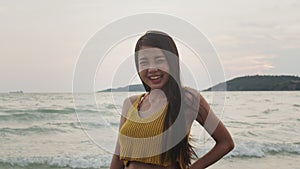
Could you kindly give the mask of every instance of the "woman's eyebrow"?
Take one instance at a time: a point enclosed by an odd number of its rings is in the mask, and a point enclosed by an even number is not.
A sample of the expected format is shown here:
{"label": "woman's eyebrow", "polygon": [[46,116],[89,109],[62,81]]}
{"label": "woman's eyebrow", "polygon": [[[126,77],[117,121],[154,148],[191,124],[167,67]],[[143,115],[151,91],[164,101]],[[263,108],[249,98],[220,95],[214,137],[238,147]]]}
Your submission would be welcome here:
{"label": "woman's eyebrow", "polygon": [[154,59],[165,58],[165,56],[163,55],[159,55],[154,57],[156,58]]}
{"label": "woman's eyebrow", "polygon": [[144,60],[148,60],[148,58],[146,57],[141,57],[140,56],[139,61]]}
{"label": "woman's eyebrow", "polygon": [[[156,59],[165,58],[165,56],[163,55],[158,55],[153,57]],[[148,57],[145,57],[141,56],[140,58],[139,56],[139,61],[148,60]]]}

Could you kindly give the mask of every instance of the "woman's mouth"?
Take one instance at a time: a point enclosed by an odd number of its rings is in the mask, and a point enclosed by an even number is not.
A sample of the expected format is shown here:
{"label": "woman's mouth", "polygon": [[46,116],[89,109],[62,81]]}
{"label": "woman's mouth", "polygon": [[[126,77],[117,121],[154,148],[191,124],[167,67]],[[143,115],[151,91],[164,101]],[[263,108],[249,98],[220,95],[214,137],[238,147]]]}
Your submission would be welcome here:
{"label": "woman's mouth", "polygon": [[158,75],[156,76],[150,76],[149,79],[151,80],[155,80],[160,78],[162,76]]}
{"label": "woman's mouth", "polygon": [[162,77],[162,75],[155,75],[147,77],[150,79],[152,83],[159,83]]}

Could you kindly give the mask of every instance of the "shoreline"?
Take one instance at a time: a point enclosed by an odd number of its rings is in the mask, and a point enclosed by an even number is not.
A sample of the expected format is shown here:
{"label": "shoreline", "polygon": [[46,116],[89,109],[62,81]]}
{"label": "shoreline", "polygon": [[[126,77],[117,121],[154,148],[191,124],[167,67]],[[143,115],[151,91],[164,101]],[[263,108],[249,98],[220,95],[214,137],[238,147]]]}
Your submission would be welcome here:
{"label": "shoreline", "polygon": [[297,169],[300,165],[300,160],[299,162],[300,155],[294,154],[283,154],[279,155],[267,155],[262,158],[250,158],[246,157],[242,158],[228,158],[222,159],[213,165],[207,168],[210,169],[233,169],[237,168],[250,169],[258,169],[256,168],[263,169],[275,169],[279,168],[292,169]]}

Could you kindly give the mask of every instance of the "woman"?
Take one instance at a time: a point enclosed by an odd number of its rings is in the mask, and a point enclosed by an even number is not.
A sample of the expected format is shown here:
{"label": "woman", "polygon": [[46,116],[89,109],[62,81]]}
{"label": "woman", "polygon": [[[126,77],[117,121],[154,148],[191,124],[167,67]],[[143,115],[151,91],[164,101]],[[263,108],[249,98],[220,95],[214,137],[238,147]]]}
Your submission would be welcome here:
{"label": "woman", "polygon": [[[197,169],[206,168],[220,159],[226,154],[233,149],[234,145],[233,141],[228,131],[211,110],[209,105],[197,90],[181,86],[180,80],[179,57],[176,45],[172,38],[168,35],[162,32],[154,31],[149,31],[138,40],[135,49],[135,62],[138,73],[147,93],[137,96],[128,97],[124,102],[120,122],[120,131],[115,154],[113,157],[110,168],[113,169],[161,169],[165,168],[176,169]],[[194,120],[201,124],[209,133],[216,142],[215,146],[206,154],[200,158],[195,159],[192,164],[192,159],[197,157],[189,142],[189,135],[191,126]]]}

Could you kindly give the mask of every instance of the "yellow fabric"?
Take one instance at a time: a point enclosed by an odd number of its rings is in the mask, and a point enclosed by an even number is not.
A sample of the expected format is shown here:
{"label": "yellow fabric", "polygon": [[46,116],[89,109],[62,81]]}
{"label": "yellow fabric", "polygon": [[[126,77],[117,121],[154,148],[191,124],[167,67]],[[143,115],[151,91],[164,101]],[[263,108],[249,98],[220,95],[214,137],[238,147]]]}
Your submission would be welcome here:
{"label": "yellow fabric", "polygon": [[135,102],[134,102],[132,106],[127,113],[126,121],[123,125],[120,130],[119,138],[120,150],[120,159],[124,161],[124,165],[126,166],[128,161],[135,161],[152,164],[163,166],[167,166],[172,164],[167,155],[165,162],[161,160],[162,149],[161,144],[162,146],[162,140],[163,126],[165,117],[167,110],[167,104],[160,108],[155,112],[150,115],[150,116],[145,118],[141,118],[137,109],[140,100],[142,95],[141,94]]}

